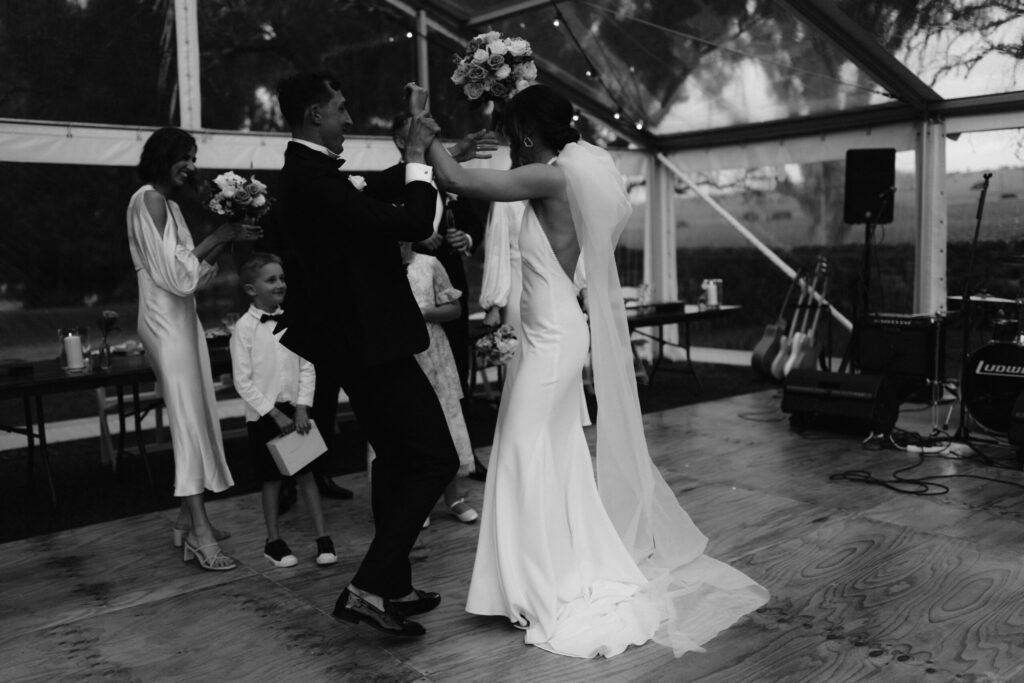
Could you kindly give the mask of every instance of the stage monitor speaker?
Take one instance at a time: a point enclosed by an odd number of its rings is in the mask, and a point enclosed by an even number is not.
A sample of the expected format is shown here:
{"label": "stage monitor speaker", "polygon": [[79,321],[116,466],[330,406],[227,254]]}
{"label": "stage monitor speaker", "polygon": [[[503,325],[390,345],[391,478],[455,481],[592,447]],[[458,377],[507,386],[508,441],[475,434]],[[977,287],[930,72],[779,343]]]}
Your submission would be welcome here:
{"label": "stage monitor speaker", "polygon": [[835,373],[814,370],[794,369],[786,378],[783,389],[782,411],[791,414],[791,422],[794,426],[819,428],[844,432],[865,433],[890,433],[897,420],[899,403],[890,388],[890,384],[884,375]]}
{"label": "stage monitor speaker", "polygon": [[893,219],[893,206],[895,187],[895,149],[855,149],[847,151],[844,203],[844,222],[852,224],[890,224]]}

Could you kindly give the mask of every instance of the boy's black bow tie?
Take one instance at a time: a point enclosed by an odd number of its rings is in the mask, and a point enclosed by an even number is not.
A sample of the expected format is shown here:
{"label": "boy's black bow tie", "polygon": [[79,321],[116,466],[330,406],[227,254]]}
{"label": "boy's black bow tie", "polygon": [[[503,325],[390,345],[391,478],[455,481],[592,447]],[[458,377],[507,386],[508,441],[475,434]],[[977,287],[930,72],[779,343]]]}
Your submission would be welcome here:
{"label": "boy's black bow tie", "polygon": [[273,321],[278,322],[284,319],[284,313],[278,314],[263,314],[260,319],[260,323],[264,323],[269,321]]}

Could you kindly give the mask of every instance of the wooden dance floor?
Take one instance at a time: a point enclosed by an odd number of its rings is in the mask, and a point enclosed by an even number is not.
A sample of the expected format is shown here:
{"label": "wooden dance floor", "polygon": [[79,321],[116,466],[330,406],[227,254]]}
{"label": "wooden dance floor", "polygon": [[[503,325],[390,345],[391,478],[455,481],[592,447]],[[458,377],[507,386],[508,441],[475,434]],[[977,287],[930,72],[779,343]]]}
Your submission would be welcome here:
{"label": "wooden dance floor", "polygon": [[[328,524],[342,560],[326,570],[313,564],[313,533],[300,503],[282,519],[283,534],[301,560],[295,569],[274,569],[261,557],[264,535],[258,493],[211,502],[212,518],[234,534],[223,546],[242,563],[236,571],[215,574],[184,563],[170,542],[171,510],[0,545],[0,680],[221,681],[709,681],[745,683],[772,681],[1024,681],[1024,475],[948,454],[933,456],[908,476],[966,473],[996,478],[1017,486],[978,479],[945,479],[948,495],[916,496],[828,477],[839,470],[869,470],[880,478],[917,461],[917,455],[893,450],[865,450],[859,437],[828,432],[796,433],[779,411],[779,395],[768,391],[646,415],[648,439],[656,462],[692,517],[710,538],[709,554],[735,565],[768,588],[771,602],[711,641],[705,651],[675,659],[669,650],[651,643],[609,660],[575,660],[523,645],[522,634],[501,620],[471,616],[463,611],[478,531],[437,509],[414,554],[415,585],[443,593],[441,608],[420,618],[429,632],[422,639],[402,640],[332,619],[333,600],[354,572],[372,531],[365,475],[337,478],[356,493],[355,501],[325,501]],[[900,426],[927,434],[932,423],[928,410],[901,415]],[[484,485],[466,480],[469,501],[479,508]]]}

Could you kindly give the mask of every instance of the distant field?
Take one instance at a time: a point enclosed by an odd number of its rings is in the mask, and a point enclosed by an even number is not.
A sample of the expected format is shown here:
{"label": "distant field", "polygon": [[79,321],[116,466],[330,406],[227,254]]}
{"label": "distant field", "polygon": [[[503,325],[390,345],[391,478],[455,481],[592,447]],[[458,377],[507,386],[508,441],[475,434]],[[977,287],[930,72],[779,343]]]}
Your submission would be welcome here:
{"label": "distant field", "polygon": [[[774,250],[781,251],[808,243],[825,244],[825,238],[812,228],[812,219],[793,202],[781,202],[771,211],[756,211],[738,202],[726,200],[722,202],[724,207],[763,242]],[[679,199],[676,204],[676,244],[681,248],[741,247],[748,244],[745,238],[711,208],[699,199]],[[1024,236],[1024,186],[1020,198],[999,199],[989,196],[984,208],[980,235],[983,240],[1012,240]],[[948,204],[948,242],[971,241],[976,226],[977,199]],[[913,243],[915,234],[916,210],[906,202],[897,202],[893,223],[879,228],[879,238],[888,243]],[[830,244],[856,244],[864,241],[864,228],[860,225],[843,225],[837,229],[842,238]],[[636,249],[643,248],[642,216],[623,234],[622,245]]]}

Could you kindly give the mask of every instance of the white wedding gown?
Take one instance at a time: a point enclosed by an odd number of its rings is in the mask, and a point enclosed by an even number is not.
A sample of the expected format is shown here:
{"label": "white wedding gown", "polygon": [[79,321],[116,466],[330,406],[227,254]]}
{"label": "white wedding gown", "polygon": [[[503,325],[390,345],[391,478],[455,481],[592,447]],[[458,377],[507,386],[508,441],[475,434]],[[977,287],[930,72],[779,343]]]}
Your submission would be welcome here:
{"label": "white wedding gown", "polygon": [[[627,334],[612,344],[613,363],[607,360],[606,328],[605,309],[619,287],[606,282],[609,245],[589,250],[586,205],[593,203],[595,220],[606,220],[600,197],[622,185],[606,152],[581,142],[565,147],[557,162],[570,179],[570,197],[586,261],[592,327],[595,331],[595,387],[598,392],[598,452],[601,459],[602,424],[614,434],[639,434],[627,455],[617,454],[610,465],[614,487],[598,489],[579,407],[581,372],[591,345],[588,321],[577,302],[577,287],[562,269],[531,206],[526,209],[520,233],[522,265],[522,342],[504,387],[489,465],[479,539],[466,610],[475,614],[505,616],[526,632],[526,642],[559,654],[582,657],[611,656],[652,639],[673,647],[677,655],[694,649],[767,600],[767,592],[742,573],[702,554],[707,539],[695,528],[650,460],[642,433]],[[611,365],[628,374],[633,398],[602,371]],[[627,394],[625,399],[602,398],[602,390]],[[589,175],[599,160],[603,174]]]}

